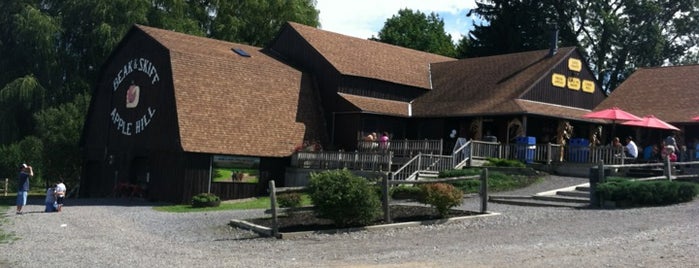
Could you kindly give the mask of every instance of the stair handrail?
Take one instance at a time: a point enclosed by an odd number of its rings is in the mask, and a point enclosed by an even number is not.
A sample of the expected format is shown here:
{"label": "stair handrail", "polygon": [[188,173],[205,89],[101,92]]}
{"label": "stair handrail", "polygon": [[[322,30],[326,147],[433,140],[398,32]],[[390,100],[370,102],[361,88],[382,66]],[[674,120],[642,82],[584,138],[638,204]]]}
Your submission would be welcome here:
{"label": "stair handrail", "polygon": [[[452,153],[453,165],[452,165],[455,170],[464,166],[471,160],[472,156],[472,152],[471,148],[472,146],[472,142],[473,141],[469,140],[468,141],[464,143],[460,146],[457,149],[456,145],[455,148]],[[457,143],[458,147],[459,143]]]}
{"label": "stair handrail", "polygon": [[[408,180],[416,177],[419,172],[420,163],[422,158],[422,153],[418,153],[417,155],[412,158],[395,171],[391,173],[391,180]],[[408,173],[409,171],[410,175],[406,175],[403,173]]]}

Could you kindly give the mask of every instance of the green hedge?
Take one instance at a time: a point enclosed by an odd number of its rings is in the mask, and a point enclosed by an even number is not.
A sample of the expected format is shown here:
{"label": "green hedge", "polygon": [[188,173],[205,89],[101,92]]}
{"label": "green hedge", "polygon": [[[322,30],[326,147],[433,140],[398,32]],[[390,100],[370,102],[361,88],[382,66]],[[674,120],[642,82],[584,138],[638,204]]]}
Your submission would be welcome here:
{"label": "green hedge", "polygon": [[617,203],[617,206],[626,207],[667,205],[691,201],[699,192],[699,187],[696,183],[661,180],[663,181],[637,181],[618,179],[600,183],[597,187],[597,193],[601,201],[613,201]]}

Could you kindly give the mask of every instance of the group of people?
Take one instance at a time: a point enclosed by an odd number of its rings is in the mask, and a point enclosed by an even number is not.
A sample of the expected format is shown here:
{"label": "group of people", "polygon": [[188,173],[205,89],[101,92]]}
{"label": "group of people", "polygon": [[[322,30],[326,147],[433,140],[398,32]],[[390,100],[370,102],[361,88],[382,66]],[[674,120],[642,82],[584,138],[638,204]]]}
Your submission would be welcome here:
{"label": "group of people", "polygon": [[638,148],[634,141],[632,137],[628,136],[625,140],[626,145],[622,145],[620,141],[619,137],[614,137],[612,141],[612,146],[615,147],[623,147],[624,155],[629,158],[634,158],[634,159],[638,157]]}
{"label": "group of people", "polygon": [[[672,133],[658,143],[651,143],[644,147],[642,153],[642,159],[648,161],[665,160],[663,159],[669,158],[671,162],[682,161],[684,152],[686,152],[686,146],[680,146],[677,141],[674,133]],[[625,156],[631,158],[639,158],[639,150],[632,137],[627,137],[625,140],[626,144],[622,145],[618,137],[612,139],[612,146],[619,147],[623,147]]]}
{"label": "group of people", "polygon": [[[24,163],[19,166],[17,201],[16,214],[23,214],[23,209],[27,202],[28,193],[30,189],[30,178],[34,176],[33,168],[25,163]],[[47,189],[45,201],[45,212],[61,212],[66,193],[66,187],[62,179],[55,184]]]}
{"label": "group of people", "polygon": [[61,212],[64,202],[66,190],[66,187],[62,179],[57,183],[47,189],[45,201],[45,212]]}
{"label": "group of people", "polygon": [[389,136],[388,132],[383,132],[381,136],[379,137],[376,132],[373,132],[369,134],[363,139],[365,149],[368,149],[373,150],[377,148],[381,149],[382,150],[387,150],[389,146]]}

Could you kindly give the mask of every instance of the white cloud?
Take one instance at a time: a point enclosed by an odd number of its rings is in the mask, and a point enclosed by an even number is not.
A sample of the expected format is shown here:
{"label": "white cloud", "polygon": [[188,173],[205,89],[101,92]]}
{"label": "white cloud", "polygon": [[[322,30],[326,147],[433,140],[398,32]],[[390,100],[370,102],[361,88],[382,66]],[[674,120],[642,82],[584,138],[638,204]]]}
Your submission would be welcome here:
{"label": "white cloud", "polygon": [[396,14],[400,9],[407,8],[428,14],[433,12],[438,14],[445,21],[445,31],[450,34],[454,40],[460,39],[461,35],[465,35],[472,26],[471,20],[465,17],[469,9],[475,8],[475,0],[439,0],[435,1],[415,0],[362,0],[348,1],[326,0],[317,0],[316,8],[320,11],[320,17],[321,29],[329,31],[366,39],[372,36],[376,36],[378,32],[383,26],[386,20]]}

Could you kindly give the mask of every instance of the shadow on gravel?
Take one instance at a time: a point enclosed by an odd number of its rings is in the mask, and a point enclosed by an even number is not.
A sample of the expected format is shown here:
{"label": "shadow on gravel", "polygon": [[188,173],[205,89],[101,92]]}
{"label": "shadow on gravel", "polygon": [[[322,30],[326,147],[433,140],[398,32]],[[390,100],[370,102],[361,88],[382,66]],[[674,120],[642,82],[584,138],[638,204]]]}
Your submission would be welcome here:
{"label": "shadow on gravel", "polygon": [[[154,206],[171,205],[170,203],[158,202],[151,202],[147,200],[139,198],[67,198],[64,202],[64,206],[68,207],[83,206],[124,206],[128,207],[149,206]],[[44,197],[39,198],[35,197],[27,199],[27,205],[37,205],[44,206]],[[11,202],[7,201],[7,205],[15,206],[15,202],[14,197]]]}

